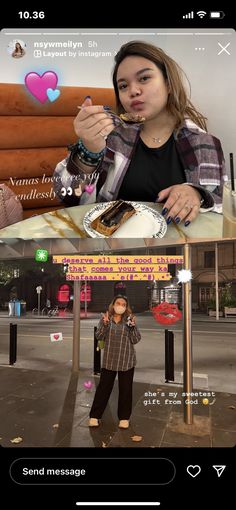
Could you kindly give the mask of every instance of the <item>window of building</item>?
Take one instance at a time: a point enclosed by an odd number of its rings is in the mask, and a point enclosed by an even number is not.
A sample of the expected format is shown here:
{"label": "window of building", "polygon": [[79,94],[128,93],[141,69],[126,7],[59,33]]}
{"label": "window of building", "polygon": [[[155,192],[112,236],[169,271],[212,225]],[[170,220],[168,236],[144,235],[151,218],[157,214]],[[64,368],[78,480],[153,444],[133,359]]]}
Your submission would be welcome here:
{"label": "window of building", "polygon": [[201,311],[207,311],[207,309],[209,305],[210,302],[215,300],[215,289],[212,285],[211,287],[200,287],[199,290],[199,307]]}
{"label": "window of building", "polygon": [[207,251],[205,252],[204,253],[204,268],[211,268],[215,267],[215,252],[213,251]]}

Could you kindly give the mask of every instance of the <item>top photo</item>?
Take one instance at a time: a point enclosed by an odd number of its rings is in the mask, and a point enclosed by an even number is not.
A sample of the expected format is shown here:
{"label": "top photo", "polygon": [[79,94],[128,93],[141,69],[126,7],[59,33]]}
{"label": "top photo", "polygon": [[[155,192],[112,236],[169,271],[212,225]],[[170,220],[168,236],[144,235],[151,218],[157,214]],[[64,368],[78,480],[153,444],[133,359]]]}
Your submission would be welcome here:
{"label": "top photo", "polygon": [[235,31],[230,29],[191,29],[81,29],[23,30],[3,29],[0,34],[0,49],[2,64],[0,74],[0,238],[152,238],[179,243],[200,239],[236,238],[236,171],[234,165],[236,130],[236,98],[235,94],[236,70],[232,63],[235,47]]}

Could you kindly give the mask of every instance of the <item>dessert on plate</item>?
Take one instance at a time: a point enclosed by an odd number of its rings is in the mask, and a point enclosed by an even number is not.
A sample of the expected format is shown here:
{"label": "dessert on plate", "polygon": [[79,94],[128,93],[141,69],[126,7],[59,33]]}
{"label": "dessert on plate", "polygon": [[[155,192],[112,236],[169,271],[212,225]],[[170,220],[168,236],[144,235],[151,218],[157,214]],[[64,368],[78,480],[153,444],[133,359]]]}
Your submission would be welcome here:
{"label": "dessert on plate", "polygon": [[133,215],[135,214],[135,209],[131,204],[127,203],[122,200],[118,200],[101,214],[91,222],[91,227],[95,230],[101,234],[105,236],[110,236],[125,222]]}

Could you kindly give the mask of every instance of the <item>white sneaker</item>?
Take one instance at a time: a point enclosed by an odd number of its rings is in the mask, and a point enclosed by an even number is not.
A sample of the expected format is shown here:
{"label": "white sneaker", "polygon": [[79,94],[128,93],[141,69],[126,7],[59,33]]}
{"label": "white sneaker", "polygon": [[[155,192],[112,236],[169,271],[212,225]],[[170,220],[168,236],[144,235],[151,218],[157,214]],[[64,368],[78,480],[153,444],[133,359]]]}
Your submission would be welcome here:
{"label": "white sneaker", "polygon": [[90,418],[89,423],[89,427],[97,427],[99,426],[99,422],[98,419],[94,418]]}
{"label": "white sneaker", "polygon": [[129,420],[120,420],[119,424],[119,428],[121,428],[125,429],[129,428]]}

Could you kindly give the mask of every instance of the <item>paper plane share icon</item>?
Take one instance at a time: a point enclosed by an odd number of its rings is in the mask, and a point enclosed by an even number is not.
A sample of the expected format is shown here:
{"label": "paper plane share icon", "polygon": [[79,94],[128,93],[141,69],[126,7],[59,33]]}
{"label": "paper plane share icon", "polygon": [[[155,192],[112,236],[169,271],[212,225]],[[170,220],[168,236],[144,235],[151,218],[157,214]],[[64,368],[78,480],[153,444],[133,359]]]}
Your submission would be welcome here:
{"label": "paper plane share icon", "polygon": [[226,467],[226,465],[213,465],[212,467],[216,470],[218,478],[219,477],[220,477],[224,471]]}

